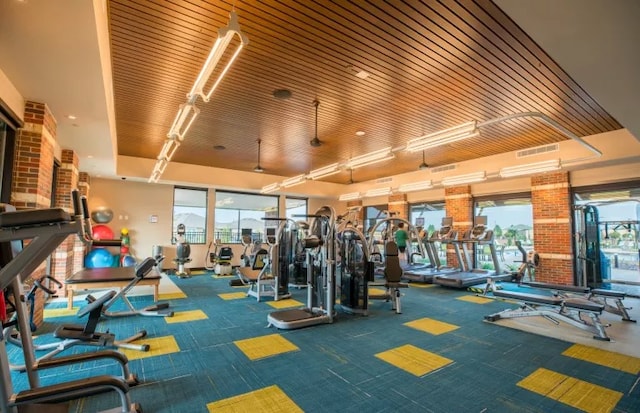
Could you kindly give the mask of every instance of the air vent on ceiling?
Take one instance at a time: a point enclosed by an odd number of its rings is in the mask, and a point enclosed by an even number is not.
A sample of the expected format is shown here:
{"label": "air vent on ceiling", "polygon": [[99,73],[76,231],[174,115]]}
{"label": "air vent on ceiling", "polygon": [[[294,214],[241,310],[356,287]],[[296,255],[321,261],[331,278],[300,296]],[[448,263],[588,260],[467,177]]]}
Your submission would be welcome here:
{"label": "air vent on ceiling", "polygon": [[430,171],[432,173],[439,173],[447,171],[456,169],[456,164],[447,164],[449,165],[445,165],[437,167],[431,168]]}
{"label": "air vent on ceiling", "polygon": [[545,153],[555,152],[559,150],[559,145],[557,143],[545,145],[526,149],[516,152],[516,158],[523,158]]}
{"label": "air vent on ceiling", "polygon": [[381,178],[376,180],[375,182],[378,183],[385,183],[390,182],[392,181],[392,177],[384,177],[386,178]]}

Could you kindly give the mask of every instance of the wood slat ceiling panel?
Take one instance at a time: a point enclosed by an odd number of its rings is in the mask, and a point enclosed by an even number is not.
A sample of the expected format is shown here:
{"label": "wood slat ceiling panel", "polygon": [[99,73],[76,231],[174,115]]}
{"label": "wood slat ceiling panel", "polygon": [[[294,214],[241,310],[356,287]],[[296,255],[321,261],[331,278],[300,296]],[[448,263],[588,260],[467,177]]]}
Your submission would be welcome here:
{"label": "wood slat ceiling panel", "polygon": [[[257,164],[257,138],[262,139],[261,164],[269,174],[291,176],[388,146],[399,147],[412,138],[472,120],[484,121],[515,113],[537,111],[544,113],[580,137],[621,128],[619,124],[558,66],[490,0],[357,1],[335,0],[300,1],[250,0],[235,3],[241,29],[250,40],[208,103],[196,102],[201,112],[175,156],[173,161],[249,171]],[[119,154],[154,159],[160,151],[179,106],[183,102],[209,52],[219,28],[226,26],[232,5],[217,1],[109,0],[114,88]],[[426,162],[432,167],[568,139],[533,118],[522,118],[483,128],[480,137],[425,152]],[[422,154],[399,152],[395,160],[353,172],[358,181],[372,179],[415,170],[422,161]],[[318,136],[324,144],[316,149],[308,144],[315,133],[314,99],[318,99]],[[273,90],[287,87],[294,95],[288,101],[273,98]],[[326,180],[347,183],[351,176],[344,171]],[[364,80],[354,75],[364,69],[372,75]],[[356,130],[365,130],[366,137],[355,137]],[[223,151],[213,149],[218,144],[227,148]]]}

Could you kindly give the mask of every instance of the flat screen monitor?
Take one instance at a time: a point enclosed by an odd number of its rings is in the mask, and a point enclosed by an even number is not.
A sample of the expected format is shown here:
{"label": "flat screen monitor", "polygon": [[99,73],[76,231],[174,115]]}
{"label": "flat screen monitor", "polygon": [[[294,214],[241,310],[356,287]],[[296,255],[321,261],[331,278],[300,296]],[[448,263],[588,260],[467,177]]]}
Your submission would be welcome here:
{"label": "flat screen monitor", "polygon": [[269,236],[274,237],[276,234],[276,228],[270,227],[272,228],[266,228],[266,234],[269,238]]}
{"label": "flat screen monitor", "polygon": [[241,230],[241,234],[243,237],[248,236],[246,237],[251,237],[252,235],[252,229],[250,228],[242,228]]}
{"label": "flat screen monitor", "polygon": [[452,226],[453,222],[453,218],[451,217],[443,217],[442,219],[441,226],[444,227]]}
{"label": "flat screen monitor", "polygon": [[480,226],[486,226],[488,222],[487,217],[488,216],[476,216],[475,219],[475,225]]}

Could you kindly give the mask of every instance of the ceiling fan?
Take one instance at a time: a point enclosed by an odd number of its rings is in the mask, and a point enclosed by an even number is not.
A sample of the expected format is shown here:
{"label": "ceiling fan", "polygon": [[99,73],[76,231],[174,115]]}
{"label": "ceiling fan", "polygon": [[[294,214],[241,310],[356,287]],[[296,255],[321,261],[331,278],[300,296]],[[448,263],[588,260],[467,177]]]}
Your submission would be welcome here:
{"label": "ceiling fan", "polygon": [[261,167],[260,162],[260,156],[261,150],[260,152],[261,146],[261,139],[257,139],[258,149],[257,165],[253,168],[253,171],[256,172],[260,173],[264,172],[264,169]]}
{"label": "ceiling fan", "polygon": [[313,147],[318,147],[322,145],[322,141],[319,140],[318,135],[318,107],[320,103],[317,99],[313,101],[313,103],[315,107],[315,137],[310,141],[310,145]]}
{"label": "ceiling fan", "polygon": [[420,170],[428,169],[429,167],[427,163],[426,165],[425,158],[425,154],[423,150],[422,152],[422,163],[418,166],[419,170]]}

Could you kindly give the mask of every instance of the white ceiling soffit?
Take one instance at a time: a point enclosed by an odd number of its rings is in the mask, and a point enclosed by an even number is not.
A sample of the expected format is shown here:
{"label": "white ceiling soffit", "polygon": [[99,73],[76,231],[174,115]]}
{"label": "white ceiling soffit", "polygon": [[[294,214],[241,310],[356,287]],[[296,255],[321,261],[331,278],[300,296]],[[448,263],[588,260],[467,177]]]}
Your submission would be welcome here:
{"label": "white ceiling soffit", "polygon": [[[47,103],[57,121],[57,139],[62,149],[70,148],[75,150],[80,160],[80,170],[91,175],[115,176],[115,146],[110,125],[104,84],[111,85],[111,75],[107,72],[108,82],[104,82],[100,52],[96,19],[104,19],[103,26],[107,28],[106,3],[102,0],[30,0],[26,1],[2,0],[0,4],[0,67],[25,99]],[[69,119],[68,115],[74,115],[76,119]]]}
{"label": "white ceiling soffit", "polygon": [[638,116],[638,96],[640,96],[640,31],[640,2],[632,0],[537,0],[533,1],[511,0],[493,0],[506,13],[602,106],[640,141],[640,116]]}

